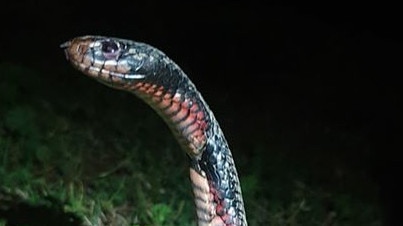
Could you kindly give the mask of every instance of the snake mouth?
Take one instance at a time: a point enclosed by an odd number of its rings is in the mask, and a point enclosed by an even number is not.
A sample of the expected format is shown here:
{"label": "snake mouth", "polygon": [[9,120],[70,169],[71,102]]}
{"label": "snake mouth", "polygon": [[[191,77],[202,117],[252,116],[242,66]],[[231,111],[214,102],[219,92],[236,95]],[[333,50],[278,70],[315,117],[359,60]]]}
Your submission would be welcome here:
{"label": "snake mouth", "polygon": [[67,60],[71,59],[69,58],[68,49],[70,47],[71,43],[71,41],[66,41],[68,42],[65,42],[59,45],[61,46],[58,46],[64,50],[64,53]]}
{"label": "snake mouth", "polygon": [[71,42],[72,41],[69,41],[65,42],[61,44],[60,45],[59,47],[63,49],[64,49],[70,46]]}

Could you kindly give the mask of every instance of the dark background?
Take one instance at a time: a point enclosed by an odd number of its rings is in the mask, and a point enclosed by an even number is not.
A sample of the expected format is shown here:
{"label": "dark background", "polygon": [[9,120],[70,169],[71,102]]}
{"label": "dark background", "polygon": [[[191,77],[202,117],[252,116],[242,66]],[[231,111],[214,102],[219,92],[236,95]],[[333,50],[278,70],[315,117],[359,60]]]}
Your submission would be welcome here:
{"label": "dark background", "polygon": [[[58,45],[72,37],[90,34],[113,36],[146,42],[161,49],[179,64],[194,82],[217,115],[231,143],[241,147],[257,136],[287,145],[287,136],[278,135],[297,128],[310,127],[325,131],[337,130],[349,131],[368,140],[366,151],[358,153],[343,153],[352,164],[365,165],[368,173],[379,186],[381,199],[388,221],[399,216],[402,186],[398,184],[401,178],[399,169],[402,163],[400,140],[401,135],[399,106],[401,102],[400,92],[402,69],[401,13],[397,5],[371,4],[354,5],[341,3],[333,5],[318,4],[274,4],[266,5],[258,1],[235,1],[212,4],[202,3],[198,4],[133,0],[129,2],[112,1],[103,3],[99,1],[87,2],[55,1],[48,3],[37,1],[24,1],[2,2],[0,56],[1,61],[15,62],[45,72],[44,76],[57,82],[54,71],[73,70],[66,62]],[[296,136],[308,145],[316,139],[295,131]],[[59,78],[63,81],[69,78]]]}

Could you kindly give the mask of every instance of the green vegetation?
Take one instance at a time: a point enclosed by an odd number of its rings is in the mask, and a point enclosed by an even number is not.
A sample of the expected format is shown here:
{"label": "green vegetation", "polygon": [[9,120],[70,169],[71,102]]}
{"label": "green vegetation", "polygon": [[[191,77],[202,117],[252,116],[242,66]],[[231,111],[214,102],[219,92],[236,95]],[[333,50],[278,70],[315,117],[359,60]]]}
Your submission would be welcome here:
{"label": "green vegetation", "polygon": [[[64,73],[47,75],[17,65],[2,63],[0,70],[0,226],[8,224],[22,226],[45,225],[81,225],[85,226],[122,225],[196,225],[186,157],[161,119],[146,105],[129,94],[113,90],[84,77],[76,76],[73,70]],[[380,209],[378,205],[376,188],[362,171],[345,165],[334,156],[329,156],[323,149],[323,155],[315,158],[303,157],[309,155],[309,150],[298,156],[291,154],[284,146],[267,144],[267,141],[257,139],[248,143],[249,153],[245,153],[238,147],[233,147],[234,155],[240,172],[247,212],[250,225],[296,226],[301,225],[361,225],[376,226],[381,225]],[[349,143],[354,147],[362,145],[360,138],[347,133]],[[297,139],[289,141],[296,143]]]}

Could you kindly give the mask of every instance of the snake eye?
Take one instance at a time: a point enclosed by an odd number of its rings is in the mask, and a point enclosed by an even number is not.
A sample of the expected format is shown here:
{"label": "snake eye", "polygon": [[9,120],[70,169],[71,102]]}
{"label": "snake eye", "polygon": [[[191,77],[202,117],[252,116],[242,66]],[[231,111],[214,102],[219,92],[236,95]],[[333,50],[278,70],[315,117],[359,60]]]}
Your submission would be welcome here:
{"label": "snake eye", "polygon": [[110,59],[116,59],[120,52],[123,46],[124,45],[120,43],[115,41],[110,40],[106,40],[101,42],[101,50],[105,58]]}

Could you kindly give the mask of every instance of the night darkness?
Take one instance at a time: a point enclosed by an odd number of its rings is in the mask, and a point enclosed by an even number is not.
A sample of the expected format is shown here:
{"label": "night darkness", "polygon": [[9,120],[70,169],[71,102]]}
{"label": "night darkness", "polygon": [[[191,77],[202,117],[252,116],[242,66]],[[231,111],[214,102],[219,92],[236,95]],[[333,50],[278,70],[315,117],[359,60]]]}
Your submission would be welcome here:
{"label": "night darkness", "polygon": [[[347,4],[333,5],[265,5],[257,1],[238,1],[216,4],[176,4],[172,2],[138,1],[127,2],[69,2],[55,1],[47,4],[33,1],[2,3],[2,40],[0,44],[0,61],[17,63],[44,73],[42,79],[55,82],[71,80],[67,75],[56,79],[57,72],[66,71],[77,74],[66,61],[59,45],[74,37],[88,34],[112,36],[146,42],[162,50],[180,66],[194,82],[217,116],[231,145],[237,149],[247,149],[255,139],[265,140],[273,144],[294,148],[294,144],[300,148],[311,147],[320,142],[315,134],[322,130],[324,134],[334,131],[345,131],[361,138],[363,147],[359,152],[341,151],[341,155],[351,167],[363,168],[379,187],[380,200],[385,214],[385,222],[394,225],[393,220],[400,219],[400,207],[402,186],[398,184],[401,179],[402,152],[400,145],[401,132],[399,107],[400,103],[402,37],[401,32],[401,15],[396,6],[363,5],[353,6]],[[302,160],[315,157],[315,152],[310,152],[308,157],[301,153],[296,154]],[[81,82],[85,80],[72,75],[71,82]],[[242,156],[252,158],[253,153],[246,152]],[[297,140],[298,144],[288,143],[288,139]]]}

